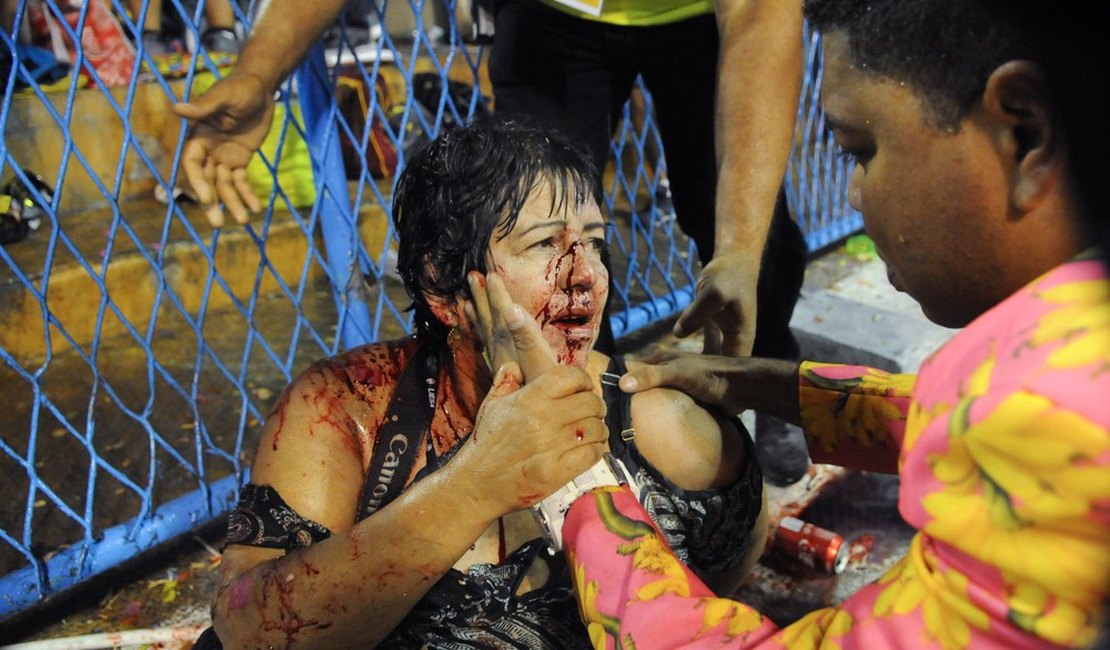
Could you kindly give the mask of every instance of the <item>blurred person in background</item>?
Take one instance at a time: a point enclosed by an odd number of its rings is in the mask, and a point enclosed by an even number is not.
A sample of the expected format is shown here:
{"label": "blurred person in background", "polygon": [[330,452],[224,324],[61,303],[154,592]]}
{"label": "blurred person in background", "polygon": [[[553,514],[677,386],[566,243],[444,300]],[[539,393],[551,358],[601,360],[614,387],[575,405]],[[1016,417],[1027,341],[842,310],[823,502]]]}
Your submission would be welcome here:
{"label": "blurred person in background", "polygon": [[[182,38],[171,29],[163,14],[163,0],[128,0],[127,6],[133,18],[138,21],[146,4],[146,12],[142,27],[141,42],[147,53],[152,57],[186,53],[186,47]],[[235,14],[230,0],[204,0],[204,13],[206,24],[200,35],[200,44],[207,52],[215,54],[238,54],[240,50],[239,37],[235,29]]]}

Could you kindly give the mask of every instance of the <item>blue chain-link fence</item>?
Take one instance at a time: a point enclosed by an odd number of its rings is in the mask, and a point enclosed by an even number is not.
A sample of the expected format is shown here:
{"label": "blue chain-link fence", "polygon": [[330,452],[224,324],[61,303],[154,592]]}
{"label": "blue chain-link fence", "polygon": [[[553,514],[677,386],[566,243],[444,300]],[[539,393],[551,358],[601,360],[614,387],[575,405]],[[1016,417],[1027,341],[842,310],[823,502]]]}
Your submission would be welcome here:
{"label": "blue chain-link fence", "polygon": [[[224,514],[233,504],[262,421],[284,385],[312,360],[363,342],[399,336],[409,330],[404,293],[392,270],[393,233],[388,216],[394,183],[413,145],[492,107],[485,70],[488,47],[464,42],[455,22],[455,2],[365,0],[349,8],[342,29],[331,30],[281,92],[273,130],[247,174],[266,209],[249,226],[212,231],[190,199],[178,167],[186,126],[169,111],[173,102],[197,94],[219,77],[233,57],[208,49],[206,5],[163,0],[160,42],[141,37],[152,5],[138,2],[133,19],[119,0],[20,0],[6,3],[0,43],[0,181],[5,243],[0,249],[0,384],[5,405],[0,411],[0,619],[10,617],[79,582]],[[661,204],[666,166],[645,88],[645,112],[629,106],[613,144],[614,163],[605,177],[617,293],[612,327],[617,337],[678,312],[691,300],[697,255]],[[797,144],[787,178],[790,207],[815,250],[860,227],[843,200],[848,171],[836,159],[815,106],[820,77],[816,35],[807,35],[807,73],[798,115]],[[255,7],[230,3],[242,35]]]}

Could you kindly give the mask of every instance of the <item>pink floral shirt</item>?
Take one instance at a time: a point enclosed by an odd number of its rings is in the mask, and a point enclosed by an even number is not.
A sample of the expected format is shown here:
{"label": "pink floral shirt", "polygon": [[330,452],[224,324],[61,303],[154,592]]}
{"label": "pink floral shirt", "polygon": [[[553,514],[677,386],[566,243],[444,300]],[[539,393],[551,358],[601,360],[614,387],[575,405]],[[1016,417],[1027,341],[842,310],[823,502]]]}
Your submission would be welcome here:
{"label": "pink floral shirt", "polygon": [[742,603],[717,597],[671,555],[632,496],[625,489],[603,489],[576,502],[563,528],[583,618],[596,648],[1044,648],[1086,646],[1097,639],[1110,580],[1110,283],[1101,264],[1090,260],[1069,262],[1045,274],[970,324],[924,364],[917,376],[891,375],[870,368],[804,363],[799,376],[802,420],[814,461],[901,473],[900,513],[917,531],[906,556],[874,583],[860,590],[838,607],[818,610],[784,629]]}

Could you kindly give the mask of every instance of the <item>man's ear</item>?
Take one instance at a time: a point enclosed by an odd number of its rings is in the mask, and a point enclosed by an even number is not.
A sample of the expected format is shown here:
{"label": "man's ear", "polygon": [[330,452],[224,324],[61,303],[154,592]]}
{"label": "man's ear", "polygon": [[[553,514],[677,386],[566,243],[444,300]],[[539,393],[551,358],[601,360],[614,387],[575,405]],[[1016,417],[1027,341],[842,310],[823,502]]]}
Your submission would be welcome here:
{"label": "man's ear", "polygon": [[1040,67],[1028,61],[1018,60],[1005,63],[996,69],[988,78],[983,97],[984,107],[988,117],[996,122],[1001,150],[1010,162],[1010,205],[1019,214],[1027,213],[1036,206],[1060,179],[1063,160],[1062,134],[1052,102],[1048,82]]}

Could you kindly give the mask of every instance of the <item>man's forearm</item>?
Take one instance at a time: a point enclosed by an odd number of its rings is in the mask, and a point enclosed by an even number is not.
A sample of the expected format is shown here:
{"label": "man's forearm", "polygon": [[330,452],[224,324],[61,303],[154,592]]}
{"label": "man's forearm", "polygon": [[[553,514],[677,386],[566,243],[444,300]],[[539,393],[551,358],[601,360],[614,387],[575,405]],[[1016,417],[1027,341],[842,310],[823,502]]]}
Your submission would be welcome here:
{"label": "man's forearm", "polygon": [[235,70],[236,74],[252,74],[259,78],[273,92],[292,71],[327,27],[333,24],[345,5],[345,0],[264,0]]}
{"label": "man's forearm", "polygon": [[729,414],[737,414],[746,409],[754,409],[794,423],[800,422],[799,399],[799,362],[768,358],[736,358],[702,354],[698,355],[683,355],[671,360],[655,364],[635,364],[620,380],[620,388],[626,392],[634,393],[662,386],[668,386],[686,393],[699,402],[717,407]]}
{"label": "man's forearm", "polygon": [[718,177],[716,220],[716,253],[733,250],[752,252],[756,266],[766,239],[776,197],[784,175],[790,152],[801,80],[802,38],[801,0],[717,0],[716,11],[720,40],[716,118]]}

